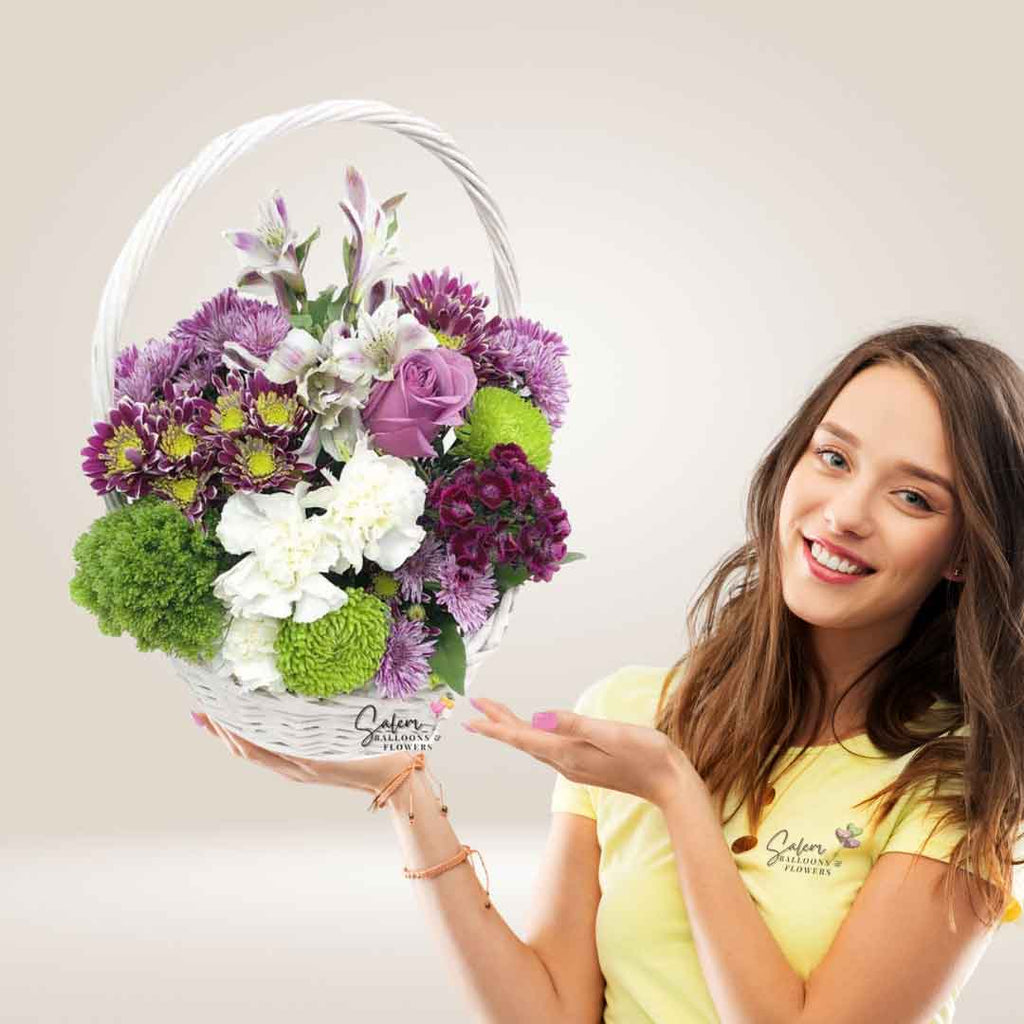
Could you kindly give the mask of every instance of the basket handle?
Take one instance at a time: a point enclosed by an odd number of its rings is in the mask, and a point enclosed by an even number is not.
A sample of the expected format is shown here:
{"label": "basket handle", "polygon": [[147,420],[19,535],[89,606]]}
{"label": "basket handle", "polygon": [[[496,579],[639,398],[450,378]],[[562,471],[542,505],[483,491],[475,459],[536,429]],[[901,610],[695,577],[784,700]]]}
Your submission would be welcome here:
{"label": "basket handle", "polygon": [[520,297],[518,277],[504,219],[487,186],[452,138],[434,123],[383,102],[368,100],[327,100],[256,119],[214,138],[186,167],[178,171],[151,203],[134,227],[116,261],[104,287],[92,341],[92,409],[94,421],[104,419],[110,410],[113,369],[127,306],[138,280],[157,244],[189,197],[233,162],[265,140],[326,122],[355,121],[389,129],[409,138],[436,155],[459,179],[473,204],[489,240],[493,256],[498,314],[508,317],[517,315]]}

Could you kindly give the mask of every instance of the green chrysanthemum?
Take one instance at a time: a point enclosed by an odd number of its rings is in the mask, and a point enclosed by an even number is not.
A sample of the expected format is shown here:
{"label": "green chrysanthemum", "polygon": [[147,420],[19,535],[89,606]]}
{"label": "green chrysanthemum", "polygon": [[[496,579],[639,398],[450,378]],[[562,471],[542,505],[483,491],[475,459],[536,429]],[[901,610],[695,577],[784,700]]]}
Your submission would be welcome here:
{"label": "green chrysanthemum", "polygon": [[376,673],[384,655],[390,627],[390,614],[386,604],[376,597],[358,588],[350,587],[344,589],[349,598],[346,604],[310,623],[298,623],[290,619],[283,622],[275,643],[276,663],[287,689],[310,696],[326,697],[355,690],[369,682]]}
{"label": "green chrysanthemum", "polygon": [[485,462],[492,448],[497,444],[516,443],[522,448],[530,464],[544,472],[550,463],[552,433],[550,425],[540,409],[507,389],[496,387],[484,387],[477,390],[466,413],[467,422],[455,428],[458,450],[453,445],[452,452],[464,453],[477,462]]}
{"label": "green chrysanthemum", "polygon": [[139,651],[147,652],[156,649],[193,661],[211,657],[218,646],[227,620],[223,604],[212,594],[213,581],[227,566],[227,558],[217,542],[190,523],[177,507],[150,495],[106,514],[77,539],[73,551],[78,566],[69,586],[71,599],[97,616],[101,633],[115,637],[127,632],[136,639]]}

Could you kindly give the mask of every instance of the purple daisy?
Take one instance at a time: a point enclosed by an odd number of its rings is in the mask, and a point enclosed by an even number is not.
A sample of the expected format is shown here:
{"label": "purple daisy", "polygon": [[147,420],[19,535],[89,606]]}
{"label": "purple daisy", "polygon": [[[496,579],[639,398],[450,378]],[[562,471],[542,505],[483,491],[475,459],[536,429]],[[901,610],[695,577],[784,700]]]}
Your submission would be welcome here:
{"label": "purple daisy", "polygon": [[449,554],[444,560],[439,571],[440,588],[435,595],[436,600],[451,613],[464,634],[476,631],[485,623],[489,612],[499,598],[493,568],[489,563],[482,571],[458,563],[454,555]]}
{"label": "purple daisy", "polygon": [[213,379],[217,394],[214,400],[203,409],[202,416],[204,430],[211,435],[235,436],[248,429],[250,424],[245,406],[246,398],[246,380],[236,369],[230,369],[224,379],[218,376]]}
{"label": "purple daisy", "polygon": [[116,489],[133,498],[137,498],[149,492],[150,475],[156,473],[160,459],[158,448],[158,433],[151,414],[144,403],[124,397],[110,413],[107,421],[94,423],[95,432],[81,452],[85,458],[82,467],[95,491],[101,495]]}
{"label": "purple daisy", "polygon": [[258,369],[246,382],[242,405],[251,426],[263,436],[272,437],[290,446],[293,439],[308,426],[313,416],[312,411],[299,403],[296,393],[297,387],[295,381],[281,384],[271,381]]}
{"label": "purple daisy", "polygon": [[233,490],[264,492],[278,489],[291,490],[306,474],[315,472],[316,466],[300,461],[300,453],[288,450],[273,439],[254,434],[244,434],[235,436],[219,435],[214,439],[218,449],[217,459],[224,483]]}
{"label": "purple daisy", "polygon": [[171,471],[152,480],[152,493],[176,505],[191,522],[195,523],[204,513],[208,505],[217,495],[217,488],[214,481],[218,470],[215,451],[196,450],[187,458],[177,463]]}
{"label": "purple daisy", "polygon": [[446,553],[444,545],[433,535],[428,533],[424,538],[419,548],[391,573],[399,584],[402,599],[412,602],[422,602],[424,593],[423,584],[430,579],[437,580]]}
{"label": "purple daisy", "polygon": [[457,350],[471,359],[485,348],[488,339],[497,332],[502,323],[500,315],[487,319],[485,311],[489,298],[475,292],[476,284],[465,284],[460,276],[452,277],[446,266],[441,273],[431,271],[418,276],[412,273],[407,284],[394,286],[404,312],[411,312],[418,321],[438,335],[438,340],[447,347]]}
{"label": "purple daisy", "polygon": [[158,436],[158,470],[162,473],[172,472],[178,465],[189,462],[197,454],[202,462],[207,462],[213,448],[212,441],[204,431],[203,424],[209,417],[212,406],[199,395],[197,383],[175,393],[175,386],[168,383],[165,387],[165,398],[151,407],[151,419]]}
{"label": "purple daisy", "polygon": [[383,658],[377,672],[371,681],[382,696],[389,698],[403,698],[408,697],[428,684],[431,669],[429,660],[435,651],[437,630],[420,621],[412,621],[402,615],[393,618]]}

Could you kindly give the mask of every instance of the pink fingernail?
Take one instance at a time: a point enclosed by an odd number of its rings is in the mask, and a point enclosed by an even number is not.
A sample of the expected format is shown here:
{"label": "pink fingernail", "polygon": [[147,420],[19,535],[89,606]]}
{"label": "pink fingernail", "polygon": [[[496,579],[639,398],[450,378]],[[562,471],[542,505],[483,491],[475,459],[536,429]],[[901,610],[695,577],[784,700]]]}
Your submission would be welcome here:
{"label": "pink fingernail", "polygon": [[477,699],[470,697],[469,700],[472,706],[478,710],[482,711],[483,709]]}
{"label": "pink fingernail", "polygon": [[202,717],[192,710],[191,715],[193,720],[196,725],[203,728],[205,724]]}
{"label": "pink fingernail", "polygon": [[532,725],[534,728],[551,731],[555,730],[557,726],[557,715],[553,712],[536,712],[532,718]]}

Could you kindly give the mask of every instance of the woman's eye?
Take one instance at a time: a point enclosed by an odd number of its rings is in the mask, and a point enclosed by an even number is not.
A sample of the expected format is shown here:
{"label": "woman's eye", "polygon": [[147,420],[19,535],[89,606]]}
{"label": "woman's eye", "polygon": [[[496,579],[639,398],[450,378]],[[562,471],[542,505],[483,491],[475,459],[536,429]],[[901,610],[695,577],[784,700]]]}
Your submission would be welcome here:
{"label": "woman's eye", "polygon": [[[815,453],[820,456],[824,454],[831,454],[845,462],[844,457],[839,452],[834,449],[826,447],[815,447]],[[832,466],[832,468],[837,468],[839,467]]]}
{"label": "woman's eye", "polygon": [[[911,507],[916,507],[926,511],[935,511],[924,495],[916,491],[908,489],[902,489],[899,493],[903,493],[912,495],[920,501],[918,502],[906,502]],[[845,464],[845,457],[835,449],[827,447],[818,447],[813,450],[819,457],[830,454],[835,456]],[[827,462],[827,460],[821,459],[832,468],[842,468]]]}

